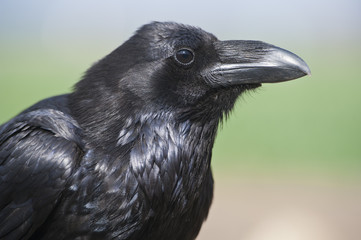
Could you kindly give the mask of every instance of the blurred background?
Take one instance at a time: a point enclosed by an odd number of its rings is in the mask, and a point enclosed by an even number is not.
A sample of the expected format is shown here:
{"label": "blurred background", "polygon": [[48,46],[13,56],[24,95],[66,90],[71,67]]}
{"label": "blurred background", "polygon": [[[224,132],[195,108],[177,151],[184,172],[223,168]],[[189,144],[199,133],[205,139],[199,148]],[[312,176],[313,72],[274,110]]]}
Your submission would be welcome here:
{"label": "blurred background", "polygon": [[81,0],[76,1],[16,0],[1,0],[0,5],[0,123],[4,122],[35,102],[46,97],[69,92],[87,68],[128,39],[137,28],[151,21],[174,21],[198,26],[214,34],[221,40],[236,39],[263,40],[296,53],[308,63],[312,71],[312,76],[284,83],[267,85],[240,98],[231,117],[220,129],[213,153],[213,167],[215,182],[215,195],[210,214],[197,239],[294,240],[359,240],[361,235],[361,49],[361,0],[316,0],[290,1],[285,0],[229,1],[180,1],[158,0],[149,1]]}

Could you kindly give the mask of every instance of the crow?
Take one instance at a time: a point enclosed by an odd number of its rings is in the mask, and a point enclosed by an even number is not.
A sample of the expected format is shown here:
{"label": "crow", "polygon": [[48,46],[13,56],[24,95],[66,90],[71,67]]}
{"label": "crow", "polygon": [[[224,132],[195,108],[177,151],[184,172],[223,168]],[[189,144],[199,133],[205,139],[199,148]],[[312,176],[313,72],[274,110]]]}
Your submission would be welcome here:
{"label": "crow", "polygon": [[214,143],[219,123],[229,113],[238,97],[246,91],[260,87],[262,83],[279,82],[298,78],[310,74],[307,64],[299,57],[288,51],[260,41],[220,41],[215,36],[196,27],[170,22],[153,22],[143,26],[128,40],[108,55],[93,65],[76,85],[72,93],[45,99],[27,109],[0,127],[0,239],[10,240],[17,239],[65,239],[88,240],[101,239],[144,240],[188,240],[195,239],[208,213],[213,198],[213,181],[210,163]]}

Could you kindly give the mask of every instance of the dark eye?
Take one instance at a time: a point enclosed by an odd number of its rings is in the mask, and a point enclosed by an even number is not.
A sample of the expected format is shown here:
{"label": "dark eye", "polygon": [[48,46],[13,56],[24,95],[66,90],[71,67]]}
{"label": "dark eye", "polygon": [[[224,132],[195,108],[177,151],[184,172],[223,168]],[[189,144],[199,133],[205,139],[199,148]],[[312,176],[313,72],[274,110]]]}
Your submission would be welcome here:
{"label": "dark eye", "polygon": [[191,64],[194,60],[194,54],[192,50],[188,49],[181,49],[177,51],[175,55],[175,58],[177,62],[183,65],[187,65]]}

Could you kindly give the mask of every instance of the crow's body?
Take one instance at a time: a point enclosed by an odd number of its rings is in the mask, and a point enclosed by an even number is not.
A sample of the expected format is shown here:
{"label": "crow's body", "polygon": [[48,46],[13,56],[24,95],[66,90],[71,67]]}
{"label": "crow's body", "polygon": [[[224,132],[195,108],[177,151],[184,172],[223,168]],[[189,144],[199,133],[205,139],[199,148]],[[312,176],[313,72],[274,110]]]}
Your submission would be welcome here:
{"label": "crow's body", "polygon": [[212,35],[197,28],[171,23],[153,23],[144,26],[131,38],[116,50],[94,65],[77,85],[74,93],[43,100],[0,127],[0,239],[163,239],[186,240],[195,239],[211,205],[213,190],[213,181],[210,167],[211,153],[219,122],[232,108],[238,96],[245,90],[256,88],[263,82],[273,82],[293,79],[307,74],[309,70],[303,61],[289,52],[261,42],[249,41],[219,41]]}

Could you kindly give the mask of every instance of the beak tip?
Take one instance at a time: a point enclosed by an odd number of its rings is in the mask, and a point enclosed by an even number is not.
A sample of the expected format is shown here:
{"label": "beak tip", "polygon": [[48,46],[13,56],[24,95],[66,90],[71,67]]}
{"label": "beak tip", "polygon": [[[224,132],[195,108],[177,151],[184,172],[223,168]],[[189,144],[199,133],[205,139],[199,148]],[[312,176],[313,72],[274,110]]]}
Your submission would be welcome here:
{"label": "beak tip", "polygon": [[296,59],[298,59],[297,63],[298,62],[297,66],[299,69],[300,70],[306,75],[311,75],[311,71],[310,68],[306,62],[301,58],[296,55],[294,55]]}
{"label": "beak tip", "polygon": [[305,74],[305,76],[311,76],[312,74],[310,69],[306,63],[305,64],[302,68],[302,70]]}
{"label": "beak tip", "polygon": [[281,70],[283,68],[288,69],[286,68],[292,69],[295,71],[295,75],[292,76],[291,80],[294,79],[305,76],[309,76],[311,75],[311,71],[307,63],[301,58],[295,54],[287,50],[276,47],[276,52],[275,50],[273,57],[271,54],[270,59],[270,61],[275,60],[273,61],[278,62]]}

